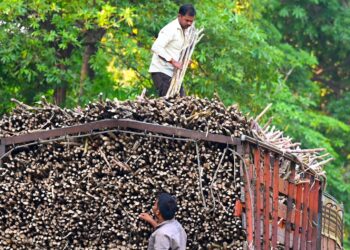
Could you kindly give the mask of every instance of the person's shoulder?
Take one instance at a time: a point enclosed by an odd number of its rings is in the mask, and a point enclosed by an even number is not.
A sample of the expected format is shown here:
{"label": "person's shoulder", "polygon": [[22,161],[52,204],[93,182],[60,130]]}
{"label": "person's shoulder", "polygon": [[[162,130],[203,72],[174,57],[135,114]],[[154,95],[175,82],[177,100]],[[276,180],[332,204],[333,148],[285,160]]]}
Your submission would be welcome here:
{"label": "person's shoulder", "polygon": [[182,225],[179,221],[175,220],[175,225],[183,230],[184,230],[183,226]]}
{"label": "person's shoulder", "polygon": [[184,229],[181,224],[176,220],[174,219],[167,222],[167,223],[161,226],[158,230],[158,235],[163,235],[161,236],[172,238],[176,236],[174,235],[181,235],[185,237],[186,237],[186,233]]}
{"label": "person's shoulder", "polygon": [[171,219],[173,220],[170,220],[165,224],[161,227],[158,229],[162,229],[162,231],[169,231],[169,230],[171,231],[175,229],[175,230],[183,227],[182,226],[176,219],[175,219]]}
{"label": "person's shoulder", "polygon": [[174,19],[174,20],[170,22],[166,25],[163,27],[161,31],[174,31],[174,29],[176,29],[178,20],[176,19]]}
{"label": "person's shoulder", "polygon": [[155,230],[152,235],[155,237],[161,237],[165,236],[165,237],[169,235],[169,228],[165,225],[163,226],[162,226]]}
{"label": "person's shoulder", "polygon": [[174,224],[177,229],[183,233],[186,234],[185,230],[181,223],[179,221],[175,220]]}
{"label": "person's shoulder", "polygon": [[173,223],[179,226],[183,226],[181,224],[178,220],[174,219]]}

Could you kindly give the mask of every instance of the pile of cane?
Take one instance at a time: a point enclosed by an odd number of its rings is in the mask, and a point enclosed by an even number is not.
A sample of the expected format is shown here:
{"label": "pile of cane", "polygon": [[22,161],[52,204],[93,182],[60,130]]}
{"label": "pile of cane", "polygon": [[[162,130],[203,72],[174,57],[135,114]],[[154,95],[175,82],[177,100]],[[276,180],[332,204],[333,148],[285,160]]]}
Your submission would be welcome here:
{"label": "pile of cane", "polygon": [[[233,216],[236,201],[242,197],[241,188],[244,184],[240,169],[243,164],[233,148],[227,145],[130,130],[116,128],[37,141],[26,145],[14,145],[9,148],[7,153],[1,157],[0,178],[0,249],[145,249],[152,229],[148,224],[138,218],[140,213],[150,211],[158,192],[168,192],[176,196],[179,208],[176,217],[184,227],[188,236],[188,249],[200,249],[225,247],[229,249],[243,249],[246,238],[242,218]],[[17,107],[8,115],[4,115],[0,121],[0,137],[8,137],[82,124],[105,119],[128,119],[150,123],[184,128],[208,133],[239,137],[243,134],[263,139],[281,149],[296,153],[301,152],[303,163],[312,165],[324,163],[323,157],[317,156],[316,151],[304,151],[269,125],[261,126],[257,123],[261,116],[254,119],[248,119],[242,115],[236,106],[225,107],[217,98],[212,100],[186,97],[182,98],[162,98],[156,99],[140,98],[136,101],[100,101],[92,103],[83,108],[63,109],[48,102],[44,99],[36,106],[30,106],[15,100]],[[311,162],[306,161],[306,152]]]}
{"label": "pile of cane", "polygon": [[[158,193],[164,191],[168,192],[176,196],[179,208],[176,217],[184,227],[188,236],[188,249],[195,249],[226,245],[238,249],[243,249],[245,237],[241,218],[233,216],[235,201],[240,198],[242,182],[239,169],[240,160],[227,145],[132,131],[113,129],[37,141],[28,145],[14,145],[2,159],[0,171],[0,248],[5,249],[145,249],[152,229],[148,224],[137,217],[142,212],[149,212]],[[89,104],[84,108],[62,109],[43,100],[36,106],[30,106],[14,100],[18,104],[11,114],[3,116],[0,122],[0,137],[7,137],[87,123],[98,120],[123,118],[164,125],[181,127],[204,132],[237,136],[249,133],[249,122],[234,106],[227,108],[218,100],[197,99],[192,97],[167,99],[143,99],[134,102],[102,101]]]}

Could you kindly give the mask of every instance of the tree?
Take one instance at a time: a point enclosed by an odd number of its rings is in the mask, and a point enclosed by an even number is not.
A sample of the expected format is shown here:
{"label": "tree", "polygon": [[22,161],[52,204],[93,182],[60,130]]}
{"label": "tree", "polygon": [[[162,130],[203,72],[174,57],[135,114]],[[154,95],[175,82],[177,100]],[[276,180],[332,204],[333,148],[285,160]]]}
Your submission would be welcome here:
{"label": "tree", "polygon": [[[80,102],[87,84],[92,82],[96,74],[91,64],[91,60],[96,54],[101,44],[102,38],[111,39],[107,42],[115,42],[115,36],[126,36],[124,32],[119,32],[124,27],[132,27],[133,10],[125,5],[125,1],[113,6],[105,1],[56,1],[52,3],[42,0],[40,1],[3,1],[0,5],[0,30],[1,80],[2,85],[16,84],[17,88],[12,90],[12,94],[16,95],[16,89],[21,89],[20,94],[28,103],[36,99],[38,95],[53,93],[55,102],[62,106],[66,101],[67,91],[75,93]],[[107,33],[114,36],[106,36]]]}

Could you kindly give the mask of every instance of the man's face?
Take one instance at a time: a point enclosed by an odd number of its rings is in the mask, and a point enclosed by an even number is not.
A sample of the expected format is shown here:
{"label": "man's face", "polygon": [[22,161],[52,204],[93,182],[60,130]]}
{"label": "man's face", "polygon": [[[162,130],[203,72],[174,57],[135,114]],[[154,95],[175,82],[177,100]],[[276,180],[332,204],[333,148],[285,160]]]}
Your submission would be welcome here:
{"label": "man's face", "polygon": [[158,211],[158,200],[156,199],[152,207],[152,210],[155,215],[156,211]]}
{"label": "man's face", "polygon": [[182,28],[182,29],[186,29],[191,26],[195,18],[195,16],[190,16],[186,14],[185,16],[184,16],[180,14],[179,13],[178,18],[179,22]]}
{"label": "man's face", "polygon": [[158,206],[158,200],[157,198],[152,208],[152,211],[154,215],[158,218],[159,218],[160,214],[160,212]]}

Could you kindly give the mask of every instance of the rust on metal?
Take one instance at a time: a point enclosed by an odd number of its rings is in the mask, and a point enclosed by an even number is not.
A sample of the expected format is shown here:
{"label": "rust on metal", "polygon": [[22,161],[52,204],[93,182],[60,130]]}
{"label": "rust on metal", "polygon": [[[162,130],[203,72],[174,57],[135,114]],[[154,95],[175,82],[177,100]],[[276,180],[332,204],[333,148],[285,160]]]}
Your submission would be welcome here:
{"label": "rust on metal", "polygon": [[0,138],[1,140],[1,144],[7,145],[11,145],[16,144],[32,141],[41,140],[71,134],[75,134],[79,133],[90,132],[97,129],[109,128],[119,126],[114,124],[116,124],[117,120],[102,120],[100,121],[92,122],[84,124],[71,126],[67,127],[48,130],[45,130],[33,132],[16,136]]}
{"label": "rust on metal", "polygon": [[182,137],[190,138],[196,140],[200,140],[223,143],[233,145],[237,145],[241,143],[241,139],[222,135],[208,133],[181,128],[170,126],[160,125],[125,119],[119,119],[117,120],[111,119],[107,120],[104,120],[78,125],[68,127],[42,131],[32,132],[32,133],[9,137],[0,138],[2,145],[10,145],[32,141],[40,140],[50,138],[72,134],[90,132],[94,130],[100,129],[115,128],[119,127],[122,128],[129,128],[147,132],[151,132],[177,136]]}

